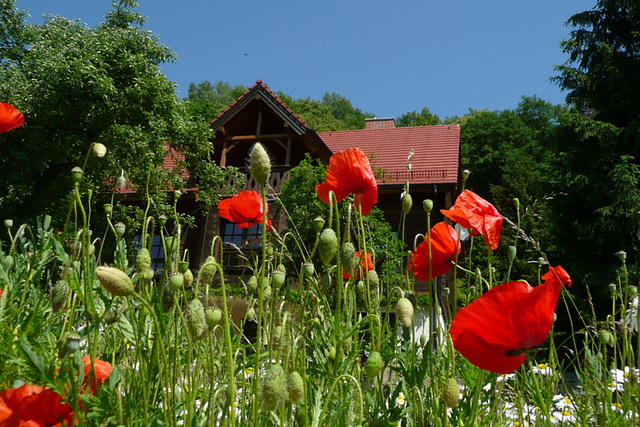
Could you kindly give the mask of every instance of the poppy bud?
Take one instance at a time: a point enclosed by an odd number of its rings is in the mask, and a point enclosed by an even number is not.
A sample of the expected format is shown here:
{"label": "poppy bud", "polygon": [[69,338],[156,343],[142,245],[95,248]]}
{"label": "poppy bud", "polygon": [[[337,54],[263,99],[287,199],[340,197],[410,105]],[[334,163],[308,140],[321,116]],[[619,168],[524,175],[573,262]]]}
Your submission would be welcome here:
{"label": "poppy bud", "polygon": [[517,250],[516,246],[509,246],[508,249],[507,253],[508,257],[508,262],[511,263],[515,260],[517,254]]}
{"label": "poppy bud", "polygon": [[249,295],[254,295],[258,290],[258,281],[256,276],[251,276],[248,280],[246,286],[247,286],[247,290]]}
{"label": "poppy bud", "polygon": [[252,307],[248,309],[245,315],[245,317],[246,321],[250,322],[255,320],[256,318],[256,312],[254,307]]}
{"label": "poppy bud", "polygon": [[153,279],[155,275],[155,271],[152,269],[150,268],[139,274],[144,281],[149,282]]}
{"label": "poppy bud", "polygon": [[313,263],[311,262],[305,262],[303,265],[302,269],[304,274],[309,277],[313,276],[315,272],[315,268]]}
{"label": "poppy bud", "polygon": [[378,273],[374,270],[370,270],[367,274],[368,280],[369,278],[369,283],[372,288],[378,288],[380,284],[380,281]]}
{"label": "poppy bud", "polygon": [[406,327],[410,327],[412,323],[414,313],[414,309],[412,304],[410,300],[405,297],[401,297],[397,302],[396,307],[396,315],[398,319],[402,326]]}
{"label": "poppy bud", "polygon": [[102,143],[94,142],[92,145],[92,150],[94,155],[99,158],[103,158],[106,154],[107,150],[106,146]]}
{"label": "poppy bud", "polygon": [[7,229],[11,229],[13,226],[13,220],[11,219],[5,219],[4,221],[4,225]]}
{"label": "poppy bud", "polygon": [[301,375],[297,371],[293,371],[289,376],[287,383],[287,387],[289,395],[289,399],[294,403],[298,403],[302,401],[305,393],[304,388],[304,381]]}
{"label": "poppy bud", "polygon": [[326,292],[328,288],[331,284],[331,276],[327,273],[326,273],[321,276],[319,284],[320,289],[324,292]]}
{"label": "poppy bud", "polygon": [[445,381],[442,397],[445,404],[448,408],[452,408],[456,407],[459,401],[460,397],[460,390],[459,386],[457,382],[454,378],[450,378]]}
{"label": "poppy bud", "polygon": [[211,329],[218,324],[219,324],[222,318],[222,313],[220,310],[216,309],[211,309],[209,308],[205,310],[205,314],[207,326]]}
{"label": "poppy bud", "polygon": [[121,313],[120,311],[115,309],[111,309],[107,314],[105,317],[105,323],[109,325],[114,323],[118,321],[121,317]]}
{"label": "poppy bud", "polygon": [[284,283],[285,281],[286,275],[284,271],[277,269],[272,273],[271,282],[274,287],[279,289]]}
{"label": "poppy bud", "polygon": [[119,189],[123,189],[126,187],[127,183],[127,181],[124,175],[124,170],[116,180],[116,187]]}
{"label": "poppy bud", "polygon": [[634,297],[637,293],[637,287],[635,286],[629,286],[628,291],[629,298],[630,297]]}
{"label": "poppy bud", "polygon": [[183,288],[184,282],[184,277],[182,273],[177,272],[173,273],[169,276],[168,284],[169,288],[173,291],[178,291]]}
{"label": "poppy bud", "polygon": [[208,331],[204,309],[203,304],[197,299],[193,299],[189,305],[189,308],[187,313],[185,319],[187,326],[193,337],[197,339],[201,339],[205,337]]}
{"label": "poppy bud", "polygon": [[52,219],[51,215],[47,215],[49,214],[45,215],[43,219],[43,223],[42,227],[44,231],[48,230],[51,224]]}
{"label": "poppy bud", "polygon": [[270,300],[272,295],[272,290],[271,286],[267,286],[263,288],[262,289],[262,296],[264,301]]}
{"label": "poppy bud", "polygon": [[142,248],[138,251],[135,262],[135,267],[136,271],[140,274],[144,273],[146,270],[150,268],[151,264],[151,259],[149,251],[147,248]]}
{"label": "poppy bud", "polygon": [[122,238],[125,233],[126,229],[126,225],[122,222],[121,223],[120,221],[115,224],[114,225],[115,232],[118,238]]}
{"label": "poppy bud", "polygon": [[514,198],[513,201],[514,205],[517,211],[520,207],[520,203],[518,198]]}
{"label": "poppy bud", "polygon": [[382,359],[381,354],[377,351],[373,351],[369,356],[365,364],[364,369],[365,372],[368,377],[373,378],[377,376],[380,372],[382,368]]}
{"label": "poppy bud", "polygon": [[407,214],[411,210],[412,204],[412,197],[409,193],[405,193],[402,199],[402,209],[403,213]]}
{"label": "poppy bud", "polygon": [[314,230],[317,232],[315,233],[319,233],[323,230],[325,222],[325,221],[322,217],[318,216],[313,220]]}
{"label": "poppy bud", "polygon": [[2,263],[3,268],[8,271],[9,270],[13,267],[14,263],[14,259],[12,255],[6,255],[3,260]]}
{"label": "poppy bud", "polygon": [[187,269],[183,274],[185,288],[190,288],[194,280],[194,277],[192,271],[189,269]]}
{"label": "poppy bud", "polygon": [[342,260],[343,266],[346,271],[350,273],[358,267],[359,258],[356,255],[356,250],[354,244],[351,242],[345,242],[342,247]]}
{"label": "poppy bud", "polygon": [[349,353],[351,350],[353,341],[351,336],[349,336],[341,341],[341,346],[344,353]]}
{"label": "poppy bud", "polygon": [[423,348],[425,346],[427,342],[427,338],[426,334],[422,333],[420,336],[420,344]]}
{"label": "poppy bud", "polygon": [[433,201],[430,199],[425,199],[423,202],[423,210],[428,214],[432,211],[433,207]]}
{"label": "poppy bud", "polygon": [[318,248],[319,254],[323,264],[328,265],[333,258],[337,252],[338,248],[338,240],[335,231],[331,228],[325,228],[322,232],[319,238]]}
{"label": "poppy bud", "polygon": [[268,155],[262,144],[258,142],[254,144],[250,154],[250,167],[251,173],[255,180],[261,185],[265,186],[270,173],[271,162]]}
{"label": "poppy bud", "polygon": [[63,307],[67,300],[70,292],[70,288],[68,282],[65,280],[58,280],[53,286],[51,292],[51,303],[53,311],[56,312],[60,310]]}
{"label": "poppy bud", "polygon": [[113,205],[112,205],[108,203],[103,205],[103,208],[105,215],[111,215],[111,214],[113,210]]}
{"label": "poppy bud", "polygon": [[272,365],[267,372],[264,380],[262,384],[262,406],[265,411],[271,411],[277,408],[280,403],[286,396],[287,392],[285,374],[281,365],[276,363]]}
{"label": "poppy bud", "polygon": [[66,353],[71,354],[73,354],[79,350],[79,346],[81,339],[81,337],[76,333],[70,333],[66,335],[65,345],[65,349]]}
{"label": "poppy bud", "polygon": [[364,298],[366,297],[366,285],[363,280],[359,280],[356,285],[356,292],[359,297]]}
{"label": "poppy bud", "polygon": [[599,341],[603,344],[609,344],[613,339],[613,337],[611,333],[607,331],[600,331],[598,335]]}
{"label": "poppy bud", "polygon": [[166,248],[168,254],[173,254],[177,248],[178,242],[176,238],[172,236],[168,236],[165,240],[165,244]]}
{"label": "poppy bud", "polygon": [[273,256],[274,252],[274,250],[273,246],[269,245],[266,246],[266,251],[265,251],[267,256],[269,257]]}
{"label": "poppy bud", "polygon": [[132,282],[128,275],[124,272],[114,267],[103,266],[96,268],[95,273],[102,286],[108,291],[114,295],[119,296],[126,296],[131,295],[134,291],[134,287]]}
{"label": "poppy bud", "polygon": [[201,272],[201,276],[202,284],[206,285],[210,285],[217,271],[215,263],[215,259],[213,256],[209,256],[206,260]]}
{"label": "poppy bud", "polygon": [[81,181],[83,176],[83,171],[80,167],[76,166],[71,171],[72,179],[75,184],[80,184]]}

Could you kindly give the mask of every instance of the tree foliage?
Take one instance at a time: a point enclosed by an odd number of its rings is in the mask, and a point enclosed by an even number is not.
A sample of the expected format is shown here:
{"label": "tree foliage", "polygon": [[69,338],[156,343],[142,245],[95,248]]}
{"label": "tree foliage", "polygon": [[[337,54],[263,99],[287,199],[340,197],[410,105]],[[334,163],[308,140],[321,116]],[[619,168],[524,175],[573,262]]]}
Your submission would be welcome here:
{"label": "tree foliage", "polygon": [[406,113],[400,117],[396,120],[396,125],[400,127],[419,126],[425,126],[436,125],[443,124],[438,115],[432,114],[428,108],[424,107],[420,112],[415,111]]}
{"label": "tree foliage", "polygon": [[[0,100],[14,104],[25,114],[26,126],[0,136],[0,216],[30,218],[60,209],[71,188],[70,170],[76,166],[86,167],[83,185],[93,190],[97,198],[113,190],[115,179],[123,170],[133,189],[145,189],[149,177],[149,192],[159,195],[170,186],[177,189],[183,187],[181,173],[191,166],[192,175],[210,184],[221,182],[220,175],[212,163],[204,161],[211,149],[207,124],[203,121],[192,119],[175,94],[174,85],[160,72],[159,65],[176,59],[175,54],[160,42],[157,36],[142,28],[144,17],[134,11],[138,3],[133,0],[116,1],[105,22],[95,28],[61,17],[47,17],[43,25],[30,25],[25,22],[25,12],[17,10],[13,1],[3,2],[0,28],[8,35],[0,49],[3,56],[0,71]],[[165,141],[175,148],[187,153],[187,162],[172,170],[162,169]],[[87,155],[93,142],[100,142],[108,148],[107,157],[99,159]],[[203,198],[207,198],[208,192],[203,189]]]}

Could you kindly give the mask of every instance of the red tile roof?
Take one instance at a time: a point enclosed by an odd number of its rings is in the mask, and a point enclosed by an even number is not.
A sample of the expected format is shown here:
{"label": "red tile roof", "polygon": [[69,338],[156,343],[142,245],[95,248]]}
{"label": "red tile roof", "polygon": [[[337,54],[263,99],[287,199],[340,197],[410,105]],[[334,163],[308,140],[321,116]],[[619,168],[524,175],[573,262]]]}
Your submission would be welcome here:
{"label": "red tile roof", "polygon": [[[460,163],[460,125],[439,125],[433,126],[405,127],[324,132],[317,132],[320,137],[334,153],[351,148],[359,147],[368,155],[375,155],[375,159],[372,163],[372,167],[385,169],[383,175],[378,181],[379,185],[392,184],[403,184],[408,179],[411,184],[456,184],[458,180]],[[414,152],[411,171],[407,170],[409,153],[412,148]]]}

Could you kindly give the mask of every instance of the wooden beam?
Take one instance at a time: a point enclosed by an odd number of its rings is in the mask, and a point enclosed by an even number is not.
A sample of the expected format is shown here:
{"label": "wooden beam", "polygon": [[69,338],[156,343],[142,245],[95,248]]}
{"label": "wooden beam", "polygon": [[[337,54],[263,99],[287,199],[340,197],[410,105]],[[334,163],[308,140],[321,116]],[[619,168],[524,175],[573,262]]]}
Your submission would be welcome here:
{"label": "wooden beam", "polygon": [[262,119],[263,115],[263,111],[259,109],[258,114],[256,129],[256,134],[260,134],[261,132]]}
{"label": "wooden beam", "polygon": [[221,153],[220,167],[225,167],[226,165],[226,159],[227,147],[227,143],[226,139],[223,143],[223,145]]}
{"label": "wooden beam", "polygon": [[262,140],[269,140],[283,138],[287,138],[292,135],[285,133],[280,134],[265,134],[259,135],[261,134],[255,135],[238,135],[228,138],[229,141],[249,141],[253,140],[257,141]]}
{"label": "wooden beam", "polygon": [[291,159],[290,161],[291,155],[291,146],[292,146],[291,142],[291,138],[288,138],[287,141],[286,153],[285,158],[285,163],[288,167],[291,163]]}

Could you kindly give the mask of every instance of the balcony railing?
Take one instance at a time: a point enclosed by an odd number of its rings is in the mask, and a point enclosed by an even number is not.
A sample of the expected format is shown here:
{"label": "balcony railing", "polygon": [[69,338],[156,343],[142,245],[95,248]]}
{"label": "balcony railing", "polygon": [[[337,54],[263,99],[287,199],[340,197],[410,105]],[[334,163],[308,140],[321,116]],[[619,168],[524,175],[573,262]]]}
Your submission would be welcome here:
{"label": "balcony railing", "polygon": [[[270,173],[266,187],[267,194],[280,194],[283,182],[284,183],[289,175],[289,168],[273,168]],[[245,184],[241,191],[248,190],[252,190],[260,192],[260,186],[249,172],[244,172],[245,180]],[[226,184],[232,188],[235,180],[231,178]]]}

